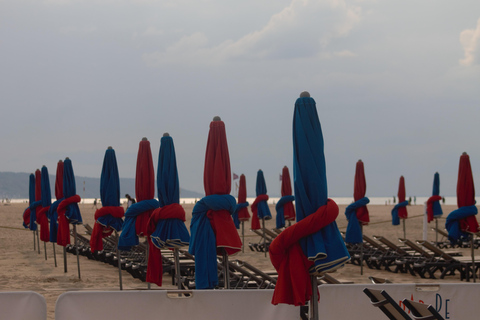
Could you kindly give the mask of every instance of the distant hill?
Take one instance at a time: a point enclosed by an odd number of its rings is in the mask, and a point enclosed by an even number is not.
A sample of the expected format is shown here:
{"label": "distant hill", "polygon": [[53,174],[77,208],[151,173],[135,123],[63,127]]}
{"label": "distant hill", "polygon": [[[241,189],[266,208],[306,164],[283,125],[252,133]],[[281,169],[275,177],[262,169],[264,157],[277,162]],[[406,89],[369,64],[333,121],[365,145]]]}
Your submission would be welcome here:
{"label": "distant hill", "polygon": [[[30,173],[0,172],[0,198],[19,199],[28,199],[29,177]],[[96,178],[76,176],[75,178],[76,184],[76,190],[78,195],[83,198],[99,198],[100,178]],[[120,178],[120,187],[121,197],[125,197],[125,194],[135,195],[135,179],[131,178]],[[197,192],[187,190],[180,188],[180,196],[184,198],[200,198],[204,195]],[[50,183],[53,200],[55,197],[55,192],[54,188],[55,184],[55,176],[50,174]],[[157,193],[155,190],[155,196]]]}

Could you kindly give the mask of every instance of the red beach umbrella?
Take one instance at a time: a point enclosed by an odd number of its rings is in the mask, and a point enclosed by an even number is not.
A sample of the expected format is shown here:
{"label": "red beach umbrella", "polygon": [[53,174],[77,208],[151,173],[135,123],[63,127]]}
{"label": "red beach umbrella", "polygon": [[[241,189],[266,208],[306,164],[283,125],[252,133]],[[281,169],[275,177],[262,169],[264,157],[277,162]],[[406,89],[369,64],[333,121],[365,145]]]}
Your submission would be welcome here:
{"label": "red beach umbrella", "polygon": [[[365,197],[366,191],[366,182],[364,168],[364,164],[362,160],[358,160],[356,164],[356,168],[354,182],[354,200],[355,202]],[[369,214],[367,206],[362,206],[356,210],[356,215],[358,220],[361,225],[368,225],[369,221]],[[405,194],[405,191],[402,192]]]}
{"label": "red beach umbrella", "polygon": [[247,196],[246,187],[246,179],[244,174],[241,174],[239,183],[238,200],[238,205],[240,205],[246,203],[247,205],[240,208],[239,207],[238,214],[238,218],[240,222],[248,221],[250,219],[250,215],[248,209],[248,204],[246,200]]}
{"label": "red beach umbrella", "polygon": [[[469,156],[464,152],[460,158],[459,168],[457,184],[457,202],[458,208],[466,207],[471,206],[475,206],[475,191],[472,171]],[[461,230],[470,232],[474,233],[478,232],[479,226],[475,215],[471,215],[459,221]]]}
{"label": "red beach umbrella", "polygon": [[35,172],[35,201],[41,201],[41,172],[38,168]]}
{"label": "red beach umbrella", "polygon": [[[153,161],[150,145],[150,143],[147,138],[143,138],[139,145],[139,148],[137,157],[136,176],[135,183],[136,201],[140,202],[144,200],[149,200],[154,199],[155,193],[155,181]],[[153,210],[149,210],[137,216],[135,226],[136,234],[140,236],[142,235],[146,236],[148,228],[148,221]]]}
{"label": "red beach umbrella", "polygon": [[[405,181],[404,177],[402,176],[401,175],[399,182],[399,187],[397,197],[398,195],[398,202],[401,203],[406,201]],[[408,214],[406,206],[402,206],[398,208],[398,215],[400,219],[406,219],[408,218]]]}
{"label": "red beach umbrella", "polygon": [[[281,196],[283,197],[292,195],[291,179],[290,178],[289,170],[287,166],[284,166],[282,170],[282,175]],[[295,210],[293,204],[293,202],[288,202],[283,205],[284,214],[284,219],[288,221],[295,221],[296,216],[295,215]]]}

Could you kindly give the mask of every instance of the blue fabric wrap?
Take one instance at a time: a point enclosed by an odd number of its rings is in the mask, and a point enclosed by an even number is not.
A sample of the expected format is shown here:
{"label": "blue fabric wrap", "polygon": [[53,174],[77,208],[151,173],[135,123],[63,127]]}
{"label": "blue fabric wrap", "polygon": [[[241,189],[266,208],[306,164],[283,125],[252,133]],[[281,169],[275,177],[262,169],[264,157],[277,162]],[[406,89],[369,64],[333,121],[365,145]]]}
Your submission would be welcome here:
{"label": "blue fabric wrap", "polygon": [[[432,194],[434,196],[439,196],[440,190],[440,183],[439,174],[437,171],[434,176],[434,180]],[[436,218],[441,217],[443,214],[443,212],[439,201],[435,201],[434,203],[433,201],[433,216]]]}
{"label": "blue fabric wrap", "polygon": [[49,177],[48,170],[46,166],[43,166],[41,170],[41,195],[42,207],[47,207],[51,205],[51,191]]}
{"label": "blue fabric wrap", "polygon": [[[293,151],[294,157],[293,161],[294,175],[295,204],[298,221],[315,212],[322,206],[326,205],[328,198],[323,136],[314,99],[309,97],[296,99],[293,122]],[[299,240],[304,253],[310,260],[314,260],[314,268],[318,271],[326,271],[334,269],[348,261],[350,257],[335,221],[317,232]]]}
{"label": "blue fabric wrap", "polygon": [[[72,163],[70,159],[65,159],[64,163],[63,186],[63,194],[65,199],[76,195],[76,189],[75,178]],[[65,215],[71,224],[82,224],[82,219],[79,208],[77,203],[72,203],[67,207]]]}
{"label": "blue fabric wrap", "polygon": [[120,206],[120,186],[118,169],[116,157],[114,149],[107,149],[105,153],[102,169],[100,180],[100,197],[103,207],[110,206]]}
{"label": "blue fabric wrap", "polygon": [[236,228],[239,229],[240,229],[240,222],[239,218],[238,213],[240,210],[240,209],[245,208],[249,206],[249,204],[248,202],[244,202],[242,203],[238,203],[236,206],[234,213],[232,214],[232,218],[234,222]]}
{"label": "blue fabric wrap", "polygon": [[348,223],[346,231],[345,242],[350,243],[362,243],[363,241],[362,229],[358,220],[356,213],[357,209],[367,205],[370,201],[366,196],[353,203],[347,206],[345,213]]}
{"label": "blue fabric wrap", "polygon": [[[270,210],[268,206],[267,201],[260,201],[257,205],[257,215],[259,219],[271,220],[272,216]],[[267,190],[264,175],[262,170],[257,171],[256,188],[256,196],[267,194]]]}
{"label": "blue fabric wrap", "polygon": [[61,198],[52,203],[52,204],[49,209],[48,213],[48,217],[50,222],[50,239],[49,237],[50,242],[55,243],[57,242],[58,224],[58,215],[57,210],[58,206],[64,199],[65,198]]}
{"label": "blue fabric wrap", "polygon": [[[114,149],[107,149],[105,153],[100,182],[100,197],[103,207],[116,207],[120,206],[120,186],[118,169],[116,157]],[[106,216],[99,217],[96,222],[106,227],[109,227],[118,232],[122,230],[123,223],[123,219],[114,217],[111,215],[104,215]]]}
{"label": "blue fabric wrap", "polygon": [[139,244],[139,240],[136,234],[135,224],[137,216],[149,210],[153,210],[159,207],[159,202],[155,199],[151,199],[149,200],[144,200],[131,205],[127,210],[125,214],[125,220],[123,226],[123,230],[119,237],[118,248],[122,250],[128,251],[134,246]]}
{"label": "blue fabric wrap", "polygon": [[285,227],[284,208],[285,204],[291,202],[292,202],[296,199],[293,195],[288,195],[280,198],[275,207],[277,213],[276,218],[276,228],[279,229]]}
{"label": "blue fabric wrap", "polygon": [[[34,204],[35,200],[35,178],[34,174],[30,174],[29,179],[29,205],[30,211],[32,207],[30,207]],[[33,231],[37,230],[37,226],[35,222],[36,220],[36,212],[33,212],[33,220],[32,217],[32,212],[31,210],[30,217],[30,222],[28,226],[24,223],[23,224],[25,228],[28,228]]]}
{"label": "blue fabric wrap", "polygon": [[37,230],[36,215],[36,208],[40,206],[41,206],[41,201],[36,201],[32,203],[31,204],[29,208],[30,208],[30,222],[29,226],[30,230],[35,231]]}
{"label": "blue fabric wrap", "polygon": [[401,207],[405,207],[408,205],[408,201],[404,201],[404,202],[399,203],[396,205],[394,207],[391,212],[392,218],[392,225],[399,225],[400,223],[400,221],[398,213],[398,209]]}
{"label": "blue fabric wrap", "polygon": [[236,201],[234,197],[230,195],[211,195],[203,198],[195,204],[192,213],[192,218],[190,227],[191,233],[189,252],[195,256],[195,280],[197,289],[211,289],[218,285],[216,249],[216,238],[208,217],[206,212],[211,211],[228,210],[232,215],[236,207]]}
{"label": "blue fabric wrap", "polygon": [[460,240],[469,238],[469,234],[461,230],[460,225],[460,220],[476,214],[479,212],[476,206],[466,206],[457,209],[453,211],[448,215],[446,220],[445,227],[448,232],[448,237],[452,244],[456,244]]}
{"label": "blue fabric wrap", "polygon": [[[174,144],[172,137],[168,136],[161,137],[161,144],[159,154],[157,172],[157,187],[159,202],[159,206],[163,207],[174,203],[179,204],[179,183]],[[163,219],[158,221],[155,231],[151,235],[152,243],[158,248],[179,247],[188,245],[190,241],[190,236],[184,222],[179,219]]]}

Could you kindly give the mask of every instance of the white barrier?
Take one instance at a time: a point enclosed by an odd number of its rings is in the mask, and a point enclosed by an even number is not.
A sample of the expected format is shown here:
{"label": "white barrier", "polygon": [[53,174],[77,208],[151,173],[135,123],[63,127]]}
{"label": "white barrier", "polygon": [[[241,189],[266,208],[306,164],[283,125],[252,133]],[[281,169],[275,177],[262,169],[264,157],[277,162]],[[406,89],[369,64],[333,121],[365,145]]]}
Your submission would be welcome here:
{"label": "white barrier", "polygon": [[405,298],[411,300],[431,305],[446,319],[469,320],[469,319],[476,320],[480,318],[480,305],[477,301],[480,294],[480,284],[470,284],[464,283],[461,284],[381,284],[325,285],[319,286],[320,295],[319,312],[321,320],[359,319],[368,314],[368,319],[375,320],[384,320],[386,317],[379,308],[372,306],[369,299],[363,292],[364,287],[380,290],[384,290],[409,314],[409,310],[400,302]]}
{"label": "white barrier", "polygon": [[233,320],[274,319],[278,320],[287,319],[299,319],[300,312],[298,307],[283,305],[275,306],[271,304],[273,290],[198,290],[190,291],[190,298],[178,297],[177,291],[151,290],[149,291],[130,291],[100,292],[96,291],[68,292],[61,295],[56,302],[55,313],[55,319],[60,320],[97,320],[113,319],[117,320],[148,319],[162,319],[175,320],[196,319],[200,320],[225,319]]}
{"label": "white barrier", "polygon": [[22,320],[26,319],[33,320],[46,320],[47,316],[47,307],[45,298],[39,294],[34,292],[0,292],[0,319],[17,320]]}

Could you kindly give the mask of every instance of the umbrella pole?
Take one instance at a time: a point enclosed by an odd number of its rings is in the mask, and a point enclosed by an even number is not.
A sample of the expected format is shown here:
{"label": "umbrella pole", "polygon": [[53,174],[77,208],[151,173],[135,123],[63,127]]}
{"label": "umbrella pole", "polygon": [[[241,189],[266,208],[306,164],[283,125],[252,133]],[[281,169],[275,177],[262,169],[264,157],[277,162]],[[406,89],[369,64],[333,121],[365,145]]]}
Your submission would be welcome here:
{"label": "umbrella pole", "polygon": [[[363,275],[363,262],[364,250],[363,239],[361,243],[361,250],[360,261],[361,271],[361,275]],[[360,224],[361,232],[363,237],[363,225]]]}
{"label": "umbrella pole", "polygon": [[37,226],[36,234],[37,238],[37,242],[38,254],[40,254],[40,244],[39,235],[38,228]]}
{"label": "umbrella pole", "polygon": [[471,250],[472,266],[472,270],[473,282],[476,283],[476,272],[475,267],[476,267],[475,263],[474,250],[474,235],[475,234],[471,233]]}
{"label": "umbrella pole", "polygon": [[439,219],[435,218],[436,230],[436,243],[438,247],[438,220]]}
{"label": "umbrella pole", "polygon": [[404,239],[406,239],[406,232],[405,219],[402,219],[403,223],[403,227]]}
{"label": "umbrella pole", "polygon": [[55,247],[55,243],[52,243],[53,247],[54,260],[55,266],[56,268],[57,266],[56,254]]}
{"label": "umbrella pole", "polygon": [[222,249],[223,256],[223,260],[224,278],[224,288],[226,289],[230,289],[229,272],[229,265],[228,256],[227,252],[225,248]]}
{"label": "umbrella pole", "polygon": [[63,247],[64,263],[64,273],[67,273],[67,261],[66,250],[66,246]]}
{"label": "umbrella pole", "polygon": [[[148,236],[146,239],[146,253],[147,269],[148,267],[149,251],[149,247]],[[147,289],[149,290],[151,289],[151,285],[148,281],[147,283]]]}
{"label": "umbrella pole", "polygon": [[310,311],[309,320],[317,320],[319,319],[318,308],[318,288],[317,277],[313,275],[310,276],[311,280],[312,294],[310,301]]}
{"label": "umbrella pole", "polygon": [[80,270],[79,255],[79,251],[77,243],[77,237],[76,224],[73,225],[74,235],[74,239],[75,249],[77,258],[78,276],[80,280],[81,278]]}
{"label": "umbrella pole", "polygon": [[246,252],[244,250],[245,246],[244,248],[245,241],[244,226],[244,221],[242,221],[242,253]]}
{"label": "umbrella pole", "polygon": [[116,248],[117,258],[119,273],[119,284],[120,290],[123,290],[122,280],[122,276],[121,259],[120,252],[118,248],[119,237],[117,231],[115,231],[116,243]]}
{"label": "umbrella pole", "polygon": [[266,258],[267,255],[267,246],[265,234],[265,220],[266,219],[262,218],[262,229],[263,233],[264,247],[264,254]]}
{"label": "umbrella pole", "polygon": [[174,250],[174,254],[175,272],[175,276],[177,284],[178,289],[181,290],[182,290],[181,276],[179,257],[179,251],[177,247],[175,247]]}
{"label": "umbrella pole", "polygon": [[47,260],[47,253],[46,242],[44,242],[44,246],[45,256],[45,260]]}
{"label": "umbrella pole", "polygon": [[33,237],[34,251],[36,251],[36,241],[35,236],[35,232],[33,229]]}

